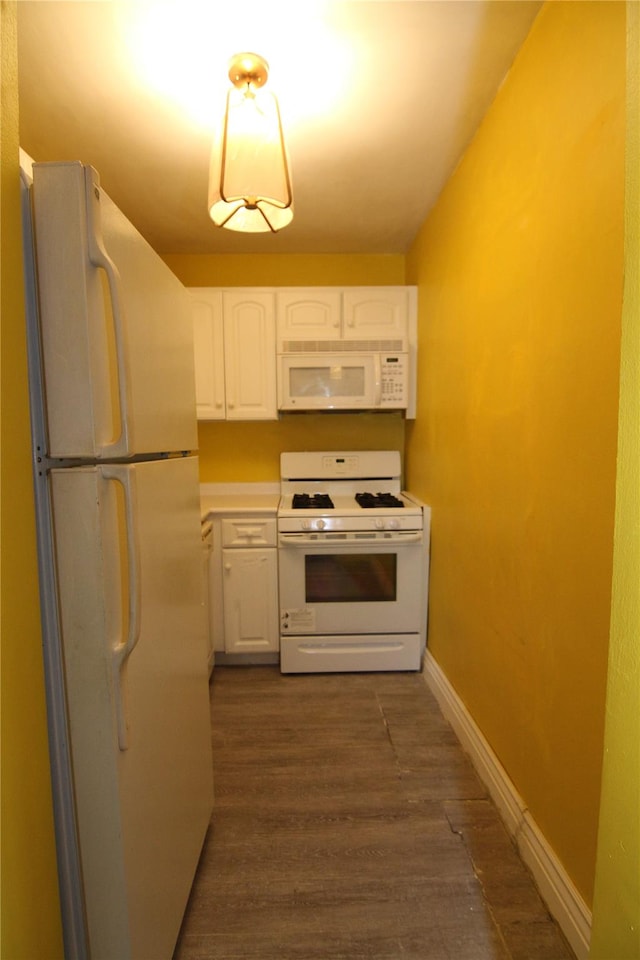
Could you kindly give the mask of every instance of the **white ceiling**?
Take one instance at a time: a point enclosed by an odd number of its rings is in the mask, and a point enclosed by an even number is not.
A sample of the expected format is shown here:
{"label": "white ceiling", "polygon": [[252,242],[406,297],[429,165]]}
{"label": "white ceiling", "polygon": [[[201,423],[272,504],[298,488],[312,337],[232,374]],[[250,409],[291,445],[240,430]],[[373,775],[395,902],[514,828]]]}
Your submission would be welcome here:
{"label": "white ceiling", "polygon": [[[204,0],[19,0],[18,21],[21,145],[36,160],[80,159],[98,168],[103,187],[160,253],[400,253],[406,250],[462,155],[510,67],[542,3],[536,0],[358,0],[221,3]],[[229,57],[243,50],[255,50],[270,62],[269,88],[279,97],[291,158],[295,204],[294,222],[277,235],[244,235],[214,227],[206,211],[209,153],[213,130],[221,114]]]}

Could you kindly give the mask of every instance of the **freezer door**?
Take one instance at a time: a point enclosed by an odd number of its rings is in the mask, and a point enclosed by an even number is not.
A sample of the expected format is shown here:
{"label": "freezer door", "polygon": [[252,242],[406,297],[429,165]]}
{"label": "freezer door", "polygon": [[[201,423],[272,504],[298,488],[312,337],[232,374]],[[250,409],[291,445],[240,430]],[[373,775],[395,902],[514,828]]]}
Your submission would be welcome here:
{"label": "freezer door", "polygon": [[47,409],[49,456],[56,458],[125,458],[137,454],[197,449],[193,339],[189,297],[184,287],[100,187],[96,171],[77,162],[35,164],[33,168],[33,210],[42,355]]}
{"label": "freezer door", "polygon": [[95,960],[170,960],[213,806],[205,600],[203,593],[196,457],[131,464],[104,465],[54,470],[51,476],[56,566],[77,821],[89,938],[89,955]]}

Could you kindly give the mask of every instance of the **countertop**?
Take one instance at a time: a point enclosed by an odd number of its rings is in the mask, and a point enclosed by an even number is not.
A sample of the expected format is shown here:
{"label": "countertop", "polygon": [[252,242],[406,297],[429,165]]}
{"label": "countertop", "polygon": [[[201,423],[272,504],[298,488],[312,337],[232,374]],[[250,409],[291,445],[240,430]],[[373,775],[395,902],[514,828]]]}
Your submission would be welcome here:
{"label": "countertop", "polygon": [[201,516],[203,520],[216,514],[229,513],[256,514],[276,514],[280,497],[279,484],[230,483],[232,484],[201,484],[200,490],[201,506]]}

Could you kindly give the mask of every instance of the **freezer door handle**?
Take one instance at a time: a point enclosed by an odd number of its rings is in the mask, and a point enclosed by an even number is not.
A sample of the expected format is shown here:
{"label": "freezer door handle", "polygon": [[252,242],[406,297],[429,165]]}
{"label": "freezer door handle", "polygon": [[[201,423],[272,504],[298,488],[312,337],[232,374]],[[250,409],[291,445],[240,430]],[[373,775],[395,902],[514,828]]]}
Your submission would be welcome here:
{"label": "freezer door handle", "polygon": [[138,643],[140,632],[141,585],[140,568],[140,559],[136,526],[136,498],[135,467],[113,464],[102,467],[104,478],[120,483],[124,491],[128,592],[128,609],[126,638],[122,638],[112,649],[112,662],[115,696],[115,704],[119,747],[121,751],[127,750],[129,743],[129,730],[126,691],[126,667],[128,659]]}
{"label": "freezer door handle", "polygon": [[128,357],[126,347],[119,289],[120,278],[117,268],[105,249],[102,234],[100,210],[100,192],[98,176],[95,170],[89,166],[85,172],[88,253],[91,264],[104,270],[107,278],[113,323],[116,363],[117,387],[120,428],[120,435],[110,442],[101,445],[100,458],[127,456],[131,439],[129,426],[131,422],[129,388],[130,379]]}

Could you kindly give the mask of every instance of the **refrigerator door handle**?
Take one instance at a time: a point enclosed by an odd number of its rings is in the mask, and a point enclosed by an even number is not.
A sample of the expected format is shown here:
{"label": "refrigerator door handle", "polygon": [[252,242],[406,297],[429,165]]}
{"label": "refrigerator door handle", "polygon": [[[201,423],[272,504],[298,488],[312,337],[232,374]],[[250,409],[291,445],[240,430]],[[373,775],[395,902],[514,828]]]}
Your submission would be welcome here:
{"label": "refrigerator door handle", "polygon": [[128,583],[128,603],[127,636],[112,648],[112,662],[115,696],[115,705],[119,747],[122,752],[129,748],[129,730],[126,691],[126,667],[128,659],[138,643],[140,635],[141,585],[140,568],[140,557],[135,519],[136,515],[136,496],[135,469],[126,465],[109,464],[102,467],[103,477],[121,484],[124,494]]}
{"label": "refrigerator door handle", "polygon": [[88,256],[92,265],[105,271],[108,284],[112,315],[116,362],[117,386],[120,426],[120,435],[110,442],[100,446],[100,457],[117,457],[127,455],[131,439],[129,435],[130,413],[131,406],[129,392],[130,375],[127,352],[124,337],[124,330],[119,291],[120,277],[116,266],[109,256],[105,248],[102,234],[100,210],[100,191],[97,173],[91,167],[85,171]]}

